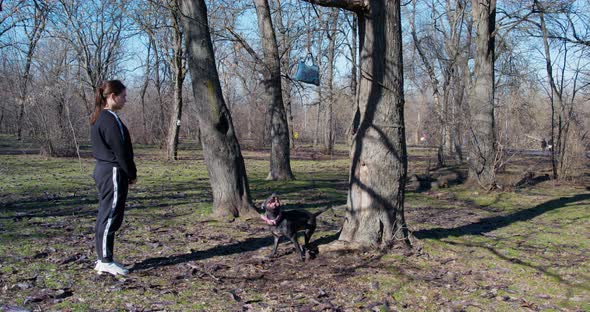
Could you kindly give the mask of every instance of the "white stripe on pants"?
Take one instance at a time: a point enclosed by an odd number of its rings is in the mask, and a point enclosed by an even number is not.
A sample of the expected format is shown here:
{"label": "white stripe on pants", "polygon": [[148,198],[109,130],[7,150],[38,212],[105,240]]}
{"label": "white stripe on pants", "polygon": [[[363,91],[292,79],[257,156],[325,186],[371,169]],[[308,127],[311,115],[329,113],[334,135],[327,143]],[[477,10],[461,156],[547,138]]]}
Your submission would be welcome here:
{"label": "white stripe on pants", "polygon": [[113,174],[112,178],[113,182],[113,200],[107,224],[104,230],[103,237],[102,245],[103,257],[107,258],[107,238],[112,222],[113,215],[115,211],[116,205],[117,207],[118,193],[117,172],[118,172],[116,167],[113,167]]}

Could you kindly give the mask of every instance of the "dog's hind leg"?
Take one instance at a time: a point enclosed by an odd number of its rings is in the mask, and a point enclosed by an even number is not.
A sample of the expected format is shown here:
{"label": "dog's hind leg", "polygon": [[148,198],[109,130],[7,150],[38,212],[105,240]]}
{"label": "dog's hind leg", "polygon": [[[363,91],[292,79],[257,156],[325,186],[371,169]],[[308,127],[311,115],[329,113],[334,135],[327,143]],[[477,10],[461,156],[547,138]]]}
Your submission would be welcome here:
{"label": "dog's hind leg", "polygon": [[311,237],[314,233],[316,228],[316,224],[314,222],[313,224],[309,224],[304,233],[304,243],[305,243],[304,247],[304,251],[307,250],[309,250],[309,244]]}
{"label": "dog's hind leg", "polygon": [[298,251],[300,255],[302,261],[305,261],[305,251],[303,250],[302,249],[297,239],[297,237],[296,232],[294,236],[288,237],[292,242],[295,246],[297,252]]}

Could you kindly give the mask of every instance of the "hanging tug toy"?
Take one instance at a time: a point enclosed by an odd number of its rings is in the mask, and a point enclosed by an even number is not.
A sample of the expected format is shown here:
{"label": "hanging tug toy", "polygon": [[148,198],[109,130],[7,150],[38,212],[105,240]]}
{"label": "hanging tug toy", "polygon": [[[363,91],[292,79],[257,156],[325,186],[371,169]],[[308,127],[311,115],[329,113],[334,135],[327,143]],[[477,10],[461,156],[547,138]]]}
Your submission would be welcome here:
{"label": "hanging tug toy", "polygon": [[[296,72],[294,76],[294,80],[319,86],[320,83],[319,78],[319,69],[317,65],[313,61],[313,57],[311,53],[308,54],[304,59],[300,59],[297,66]],[[311,65],[308,65],[307,59],[311,60]]]}

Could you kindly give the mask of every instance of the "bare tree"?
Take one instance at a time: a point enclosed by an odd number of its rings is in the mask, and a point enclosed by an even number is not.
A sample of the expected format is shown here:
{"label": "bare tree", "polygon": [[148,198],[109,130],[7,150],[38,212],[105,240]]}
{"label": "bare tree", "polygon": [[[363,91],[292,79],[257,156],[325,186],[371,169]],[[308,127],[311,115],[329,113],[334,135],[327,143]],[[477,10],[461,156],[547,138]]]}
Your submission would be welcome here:
{"label": "bare tree", "polygon": [[225,104],[218,76],[207,17],[207,10],[204,0],[181,0],[182,23],[185,31],[186,47],[189,58],[188,64],[192,80],[193,93],[196,101],[203,151],[213,191],[213,199],[214,213],[221,217],[236,217],[254,214],[255,210],[252,204],[244,160],[241,154],[240,147],[235,135],[231,116]]}
{"label": "bare tree", "polygon": [[25,20],[29,16],[22,14],[17,14],[21,9],[27,5],[27,1],[25,0],[14,1],[10,6],[6,7],[4,11],[2,9],[2,1],[0,0],[0,12],[4,12],[0,18],[0,49],[11,45],[11,42],[5,40],[6,36],[4,35],[12,29],[16,27]]}
{"label": "bare tree", "polygon": [[476,39],[476,46],[474,72],[474,77],[469,97],[470,111],[469,128],[469,180],[488,190],[496,186],[495,168],[496,162],[496,144],[494,114],[494,101],[495,83],[494,72],[495,50],[495,36],[496,0],[472,0],[472,14],[475,25]]}
{"label": "bare tree", "polygon": [[181,121],[183,101],[182,94],[183,84],[186,73],[186,64],[183,51],[183,34],[180,23],[180,10],[178,0],[174,0],[169,2],[169,9],[171,17],[171,24],[174,36],[174,41],[172,45],[173,55],[171,62],[173,66],[174,80],[174,100],[168,128],[166,144],[167,158],[169,160],[176,160],[178,151],[179,133]]}
{"label": "bare tree", "polygon": [[282,0],[276,0],[276,4],[277,8],[276,13],[276,22],[278,29],[278,39],[280,43],[280,47],[279,51],[281,64],[282,80],[283,100],[285,108],[285,112],[287,117],[290,148],[295,148],[295,142],[293,122],[292,102],[292,98],[291,94],[292,90],[291,81],[288,73],[292,62],[292,45],[291,41],[298,37],[294,35],[292,29],[294,25],[292,19],[288,17],[282,6]]}
{"label": "bare tree", "polygon": [[33,61],[33,57],[38,44],[43,35],[51,8],[48,4],[43,1],[38,1],[34,0],[26,7],[30,10],[25,10],[24,14],[29,14],[33,16],[33,18],[30,25],[25,23],[23,27],[27,39],[27,43],[24,66],[21,79],[19,85],[19,111],[17,117],[17,139],[22,140],[22,131],[23,127],[26,102],[28,97],[28,90],[31,78],[31,66]]}
{"label": "bare tree", "polygon": [[81,85],[80,95],[85,101],[88,115],[91,111],[93,97],[87,98],[85,88],[89,87],[94,94],[100,83],[113,77],[118,67],[118,63],[123,59],[122,47],[123,41],[128,37],[124,34],[127,23],[120,6],[126,4],[114,5],[108,0],[87,1],[75,0],[58,0],[61,12],[58,16],[56,30],[56,36],[69,43],[76,52],[80,69],[84,73],[79,77],[85,85]]}
{"label": "bare tree", "polygon": [[267,95],[269,98],[269,114],[271,122],[271,145],[270,168],[269,174],[267,179],[272,180],[290,180],[294,178],[290,167],[290,149],[288,127],[286,115],[283,102],[283,98],[281,82],[281,73],[277,42],[275,33],[271,18],[268,0],[254,0],[258,19],[258,27],[261,34],[264,57],[264,65],[265,87]]}
{"label": "bare tree", "polygon": [[369,1],[347,0],[334,1],[322,0],[310,0],[310,2],[326,6],[343,8],[358,13],[359,23],[361,71],[358,105],[354,130],[347,213],[339,239],[367,246],[389,247],[399,241],[409,244],[408,235],[404,214],[404,190],[407,172],[407,156],[405,138],[402,47],[401,30],[400,0],[373,0]]}
{"label": "bare tree", "polygon": [[464,0],[447,0],[444,4],[433,3],[429,10],[432,14],[429,16],[426,34],[419,38],[416,22],[416,13],[421,9],[417,8],[417,1],[412,1],[412,10],[409,16],[410,31],[414,45],[421,62],[430,81],[434,103],[432,110],[436,124],[432,126],[435,133],[434,140],[438,146],[437,158],[439,167],[445,165],[444,155],[448,153],[455,153],[457,159],[461,159],[460,138],[455,137],[459,135],[457,118],[457,108],[461,106],[463,97],[453,95],[458,93],[462,94],[464,90],[460,87],[463,77],[457,74],[460,70],[460,60],[468,49],[463,49],[462,42],[465,27],[464,22],[466,4]]}
{"label": "bare tree", "polygon": [[[579,91],[588,86],[589,84],[579,84],[580,71],[579,60],[577,68],[573,68],[574,73],[572,79],[571,95],[568,100],[565,80],[568,58],[569,44],[573,44],[585,46],[584,39],[578,32],[575,25],[572,21],[571,13],[572,9],[570,5],[562,3],[550,3],[543,4],[535,0],[540,22],[537,26],[541,29],[543,42],[545,63],[545,67],[550,88],[551,110],[551,141],[553,146],[551,150],[552,160],[553,175],[555,179],[566,177],[567,166],[568,144],[568,139],[570,139],[570,128],[575,115],[574,106],[576,95]],[[555,73],[552,71],[554,66],[551,54],[550,39],[557,40],[562,47],[562,59],[561,72]],[[550,13],[562,14],[566,16],[566,23],[558,23],[556,28],[557,34],[554,31],[551,35],[547,25],[545,16],[546,12]],[[573,34],[570,38],[567,33],[571,29]],[[561,77],[560,81],[555,77]]]}
{"label": "bare tree", "polygon": [[74,58],[72,50],[67,49],[67,44],[62,41],[48,38],[39,47],[39,51],[35,61],[38,65],[35,69],[35,78],[34,87],[30,93],[30,101],[26,115],[27,123],[33,140],[40,145],[40,152],[45,155],[54,157],[79,155],[78,133],[87,125],[87,119],[83,116],[84,108],[79,105],[79,98],[75,94],[76,84],[73,76],[71,63]]}
{"label": "bare tree", "polygon": [[149,86],[151,66],[151,60],[152,46],[151,41],[147,45],[147,49],[145,63],[145,69],[144,80],[140,92],[140,98],[142,126],[142,135],[141,140],[145,143],[148,141],[146,136],[148,128],[146,118],[146,96],[147,90]]}
{"label": "bare tree", "polygon": [[[157,114],[155,120],[156,126],[150,130],[165,149],[165,157],[169,160],[176,160],[178,156],[178,148],[184,99],[183,95],[184,83],[187,71],[186,58],[184,54],[183,31],[180,21],[179,5],[177,0],[167,0],[165,1],[139,1],[126,7],[121,8],[129,18],[133,19],[134,23],[141,29],[141,33],[147,36],[147,51],[152,52],[152,57],[148,54],[146,61],[146,74],[142,89],[142,107],[146,106],[144,98],[150,81],[153,81],[156,94]],[[169,104],[162,98],[169,93],[171,100]],[[150,136],[144,132],[143,136],[147,140]]]}

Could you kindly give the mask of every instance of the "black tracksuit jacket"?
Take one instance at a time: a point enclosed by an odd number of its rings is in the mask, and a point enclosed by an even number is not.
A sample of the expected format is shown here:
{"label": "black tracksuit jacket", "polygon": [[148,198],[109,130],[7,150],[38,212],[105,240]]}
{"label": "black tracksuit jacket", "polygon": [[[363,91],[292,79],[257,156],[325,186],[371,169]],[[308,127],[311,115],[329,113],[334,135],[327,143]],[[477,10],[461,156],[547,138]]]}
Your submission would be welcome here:
{"label": "black tracksuit jacket", "polygon": [[91,129],[91,138],[93,155],[98,162],[103,162],[115,164],[122,169],[130,180],[136,179],[136,167],[134,161],[134,155],[130,136],[127,128],[121,121],[120,126],[112,112],[104,109],[100,114],[95,123]]}

